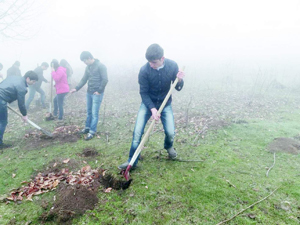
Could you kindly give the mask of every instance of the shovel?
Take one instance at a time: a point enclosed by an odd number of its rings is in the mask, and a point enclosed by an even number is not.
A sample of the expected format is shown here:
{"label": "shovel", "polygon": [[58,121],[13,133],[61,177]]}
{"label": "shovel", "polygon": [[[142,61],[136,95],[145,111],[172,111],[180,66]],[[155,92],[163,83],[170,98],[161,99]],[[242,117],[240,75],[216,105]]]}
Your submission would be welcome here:
{"label": "shovel", "polygon": [[[28,119],[27,121],[30,125],[44,133],[46,135],[50,137],[53,137],[53,134],[48,131],[45,130],[40,127],[36,124],[30,120]],[[8,105],[7,107],[16,114],[21,117],[23,116],[18,112]]]}
{"label": "shovel", "polygon": [[[123,170],[122,173],[126,180],[128,181],[130,178],[129,172],[131,168],[136,160],[142,149],[152,130],[154,126],[155,122],[153,119],[150,125],[142,139],[133,156],[126,169],[127,170]],[[177,77],[171,86],[169,91],[161,105],[157,113],[158,114],[160,114],[165,106],[173,90],[177,84],[178,83],[178,79]]]}

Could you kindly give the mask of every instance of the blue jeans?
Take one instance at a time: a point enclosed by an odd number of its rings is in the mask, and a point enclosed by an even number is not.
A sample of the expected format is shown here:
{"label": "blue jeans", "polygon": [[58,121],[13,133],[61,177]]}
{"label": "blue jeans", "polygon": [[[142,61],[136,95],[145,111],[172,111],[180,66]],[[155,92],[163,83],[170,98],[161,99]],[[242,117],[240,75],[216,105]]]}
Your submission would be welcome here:
{"label": "blue jeans", "polygon": [[[130,161],[134,154],[137,148],[140,143],[147,121],[148,121],[152,114],[150,109],[148,109],[142,102],[137,116],[135,127],[134,129],[132,142],[129,154],[128,162],[131,162]],[[171,148],[173,145],[175,134],[175,126],[173,113],[171,104],[167,104],[164,108],[161,114],[161,120],[164,128],[165,134],[164,144],[164,148],[167,149]],[[138,157],[133,165],[134,166],[136,166],[138,162],[139,157]]]}
{"label": "blue jeans", "polygon": [[0,100],[0,144],[4,143],[3,142],[3,137],[8,121],[7,104],[7,102],[1,99]]}
{"label": "blue jeans", "polygon": [[38,88],[34,88],[36,87],[29,86],[29,96],[25,104],[27,110],[28,108],[29,110],[29,107],[31,103],[34,98],[36,92],[38,92],[40,94],[41,102],[42,106],[45,107],[45,93],[40,87]]}
{"label": "blue jeans", "polygon": [[86,120],[85,129],[89,129],[89,133],[93,135],[96,133],[97,129],[98,120],[100,107],[102,102],[104,93],[103,93],[100,95],[96,95],[87,93],[86,97],[87,101],[87,116]]}
{"label": "blue jeans", "polygon": [[[69,93],[60,93],[62,94],[57,94],[54,99],[53,101],[54,105],[54,113],[53,111],[54,116],[57,116],[58,113],[58,118],[60,120],[62,120],[63,119],[64,111],[63,107],[64,101],[65,96]],[[59,115],[58,112],[58,110],[59,111]]]}

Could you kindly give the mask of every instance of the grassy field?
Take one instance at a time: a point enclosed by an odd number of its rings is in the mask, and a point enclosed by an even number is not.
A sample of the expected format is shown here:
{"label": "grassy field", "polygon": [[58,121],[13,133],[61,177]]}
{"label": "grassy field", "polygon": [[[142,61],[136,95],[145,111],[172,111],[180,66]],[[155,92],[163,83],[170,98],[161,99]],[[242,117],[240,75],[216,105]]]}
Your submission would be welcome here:
{"label": "grassy field", "polygon": [[[131,173],[133,181],[129,189],[122,191],[114,190],[110,193],[105,193],[100,190],[98,194],[99,202],[94,209],[72,220],[72,224],[216,224],[231,217],[252,204],[262,199],[278,188],[270,197],[243,212],[226,224],[300,224],[299,155],[294,155],[283,152],[276,153],[274,166],[266,177],[266,172],[274,162],[274,154],[268,151],[267,147],[276,137],[297,137],[300,133],[300,96],[298,91],[287,88],[279,89],[270,85],[264,86],[239,85],[224,83],[200,85],[187,81],[183,92],[173,94],[173,107],[176,124],[176,139],[174,145],[182,161],[171,161],[166,159],[167,154],[163,147],[164,135],[161,124],[157,124],[150,138],[142,152],[143,159],[136,170]],[[77,142],[54,142],[49,145],[30,147],[31,139],[23,136],[31,129],[28,125],[23,126],[21,120],[9,112],[9,125],[5,134],[5,141],[14,144],[13,148],[5,149],[0,156],[0,194],[3,198],[9,194],[11,189],[20,187],[22,181],[29,180],[34,175],[45,170],[50,163],[70,158],[78,163],[78,169],[87,164],[94,168],[102,167],[114,174],[118,175],[117,165],[126,161],[136,116],[140,101],[138,90],[133,87],[129,91],[108,85],[101,108],[98,128],[99,136],[87,142],[80,138]],[[42,206],[43,202],[49,202],[48,211],[51,207],[56,191],[35,196],[32,201],[0,203],[0,224],[44,224],[38,218],[45,210]],[[83,91],[66,98],[66,124],[82,126],[85,119],[85,95]],[[58,126],[55,121],[47,122],[43,120],[47,110],[31,110],[28,117],[50,131]],[[94,148],[100,153],[97,157],[83,158],[80,153],[87,147]],[[46,222],[46,224],[55,224],[55,222]],[[17,174],[13,179],[12,174]]]}

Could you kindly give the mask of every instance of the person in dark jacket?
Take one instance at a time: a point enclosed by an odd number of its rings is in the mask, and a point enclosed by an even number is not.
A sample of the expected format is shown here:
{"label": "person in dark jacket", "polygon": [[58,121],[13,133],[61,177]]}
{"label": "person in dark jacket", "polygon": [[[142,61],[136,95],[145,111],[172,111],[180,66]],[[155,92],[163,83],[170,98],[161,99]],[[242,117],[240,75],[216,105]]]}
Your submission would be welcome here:
{"label": "person in dark jacket", "polygon": [[83,77],[80,82],[75,88],[70,91],[71,93],[75,92],[79,90],[88,82],[88,87],[86,96],[87,100],[87,116],[86,120],[85,127],[81,132],[83,134],[87,134],[85,140],[89,140],[93,138],[97,130],[97,127],[99,112],[104,93],[105,87],[108,81],[107,74],[107,70],[104,64],[101,63],[98,59],[94,59],[93,55],[87,51],[83,51],[80,56],[81,61],[83,61],[87,66]]}
{"label": "person in dark jacket", "polygon": [[38,79],[38,75],[33,71],[28,71],[23,77],[13,76],[8,77],[0,83],[0,149],[6,148],[11,146],[3,143],[3,137],[7,123],[8,123],[7,103],[10,103],[18,99],[18,106],[20,111],[23,116],[22,118],[25,122],[28,120],[26,107],[25,106],[25,96],[27,92],[27,86],[35,83]]}
{"label": "person in dark jacket", "polygon": [[36,92],[38,92],[40,95],[41,103],[43,108],[46,108],[45,103],[45,92],[41,89],[42,82],[48,83],[48,81],[44,78],[43,74],[44,70],[47,70],[49,66],[49,65],[47,62],[43,62],[40,67],[39,65],[34,71],[38,76],[38,81],[33,85],[29,86],[29,96],[25,104],[27,110],[28,110],[31,103],[34,98]]}
{"label": "person in dark jacket", "polygon": [[[173,113],[171,104],[172,100],[172,97],[170,97],[160,115],[157,112],[169,90],[171,82],[174,82],[177,77],[179,81],[175,87],[176,90],[180,91],[184,85],[183,78],[185,75],[183,71],[179,71],[177,63],[164,57],[164,50],[157,44],[151,44],[146,51],[146,58],[148,62],[141,68],[138,76],[138,80],[140,87],[140,93],[142,101],[137,117],[133,135],[132,143],[130,148],[128,161],[118,166],[119,169],[126,169],[140,143],[146,124],[150,117],[156,120],[161,119],[164,128],[165,134],[164,147],[167,151],[170,159],[174,159],[177,157],[177,153],[173,147],[173,145],[175,134],[175,126]],[[138,157],[131,168],[135,168],[138,162]]]}
{"label": "person in dark jacket", "polygon": [[23,76],[21,74],[20,68],[19,70],[20,64],[20,63],[21,62],[17,61],[11,66],[13,67],[10,67],[7,71],[7,77],[12,76],[21,76],[19,77]]}

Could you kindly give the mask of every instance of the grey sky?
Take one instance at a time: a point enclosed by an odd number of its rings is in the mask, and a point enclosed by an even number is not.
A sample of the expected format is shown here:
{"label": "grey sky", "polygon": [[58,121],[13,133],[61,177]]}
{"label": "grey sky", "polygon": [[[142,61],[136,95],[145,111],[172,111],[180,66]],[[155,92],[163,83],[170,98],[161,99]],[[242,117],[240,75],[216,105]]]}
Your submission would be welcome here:
{"label": "grey sky", "polygon": [[261,0],[243,1],[239,0],[183,1],[140,1],[136,0],[122,1],[90,1],[55,0],[45,3],[35,21],[39,31],[33,39],[24,41],[3,40],[0,44],[1,53],[0,60],[5,66],[4,70],[11,66],[15,60],[20,60],[22,73],[35,68],[36,64],[45,61],[50,62],[52,58],[66,58],[74,67],[85,68],[78,58],[82,50],[87,50],[110,67],[138,68],[145,62],[144,55],[146,48],[153,43],[159,43],[165,50],[165,55],[181,64],[192,66],[226,64],[242,64],[255,67],[278,67],[288,69],[295,73],[299,70],[300,36],[300,4],[298,0],[279,1],[275,0]]}

